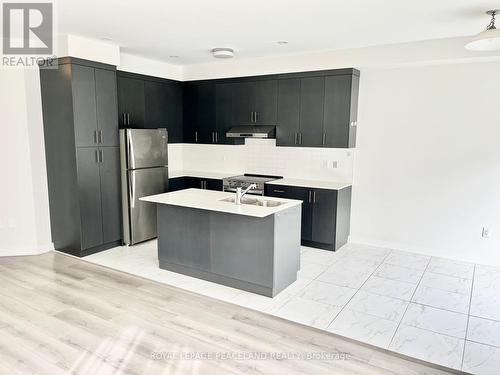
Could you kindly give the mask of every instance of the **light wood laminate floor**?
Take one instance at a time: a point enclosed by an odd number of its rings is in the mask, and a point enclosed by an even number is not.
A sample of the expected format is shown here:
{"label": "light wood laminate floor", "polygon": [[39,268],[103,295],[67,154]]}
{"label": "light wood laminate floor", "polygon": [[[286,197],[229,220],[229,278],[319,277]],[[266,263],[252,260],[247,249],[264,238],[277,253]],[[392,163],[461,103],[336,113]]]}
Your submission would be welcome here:
{"label": "light wood laminate floor", "polygon": [[[5,374],[59,374],[65,373],[88,374],[326,374],[446,374],[451,372],[325,332],[262,313],[89,263],[75,258],[52,252],[38,256],[8,257],[0,258],[0,373]],[[177,359],[183,354],[196,359]],[[314,354],[321,357],[314,359],[303,358]],[[344,359],[334,358],[340,353]]]}

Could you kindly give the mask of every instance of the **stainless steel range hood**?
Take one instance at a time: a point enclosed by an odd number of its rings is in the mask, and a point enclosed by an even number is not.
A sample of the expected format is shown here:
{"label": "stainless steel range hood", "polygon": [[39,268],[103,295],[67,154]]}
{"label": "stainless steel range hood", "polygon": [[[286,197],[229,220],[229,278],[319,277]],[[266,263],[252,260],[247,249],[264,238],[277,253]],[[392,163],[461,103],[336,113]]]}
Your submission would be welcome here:
{"label": "stainless steel range hood", "polygon": [[267,138],[274,139],[276,134],[276,130],[275,126],[253,126],[249,125],[247,126],[236,126],[231,128],[226,134],[226,138]]}

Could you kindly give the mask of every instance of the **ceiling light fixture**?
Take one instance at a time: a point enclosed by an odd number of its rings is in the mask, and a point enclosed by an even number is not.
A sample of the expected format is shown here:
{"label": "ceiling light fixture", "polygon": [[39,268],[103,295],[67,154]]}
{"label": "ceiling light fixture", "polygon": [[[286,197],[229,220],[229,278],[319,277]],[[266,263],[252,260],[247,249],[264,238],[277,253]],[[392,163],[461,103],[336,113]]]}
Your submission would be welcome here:
{"label": "ceiling light fixture", "polygon": [[470,42],[465,45],[465,48],[472,51],[489,51],[500,50],[500,29],[497,29],[495,25],[495,16],[500,14],[500,9],[495,10],[489,10],[485,13],[492,17],[490,22],[486,29],[474,37]]}
{"label": "ceiling light fixture", "polygon": [[171,55],[168,57],[173,58],[179,58],[179,55]]}
{"label": "ceiling light fixture", "polygon": [[278,41],[277,44],[281,45],[285,45],[288,44],[288,41]]}
{"label": "ceiling light fixture", "polygon": [[234,50],[230,48],[213,48],[211,51],[214,57],[217,58],[232,58],[234,55]]}

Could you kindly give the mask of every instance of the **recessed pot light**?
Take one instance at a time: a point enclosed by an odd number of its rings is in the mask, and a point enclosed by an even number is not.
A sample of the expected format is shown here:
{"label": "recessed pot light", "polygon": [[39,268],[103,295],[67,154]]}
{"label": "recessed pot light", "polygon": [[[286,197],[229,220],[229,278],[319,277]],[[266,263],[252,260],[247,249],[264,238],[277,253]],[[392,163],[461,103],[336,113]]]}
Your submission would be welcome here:
{"label": "recessed pot light", "polygon": [[232,58],[234,55],[234,50],[230,48],[213,48],[211,51],[214,57],[217,58]]}

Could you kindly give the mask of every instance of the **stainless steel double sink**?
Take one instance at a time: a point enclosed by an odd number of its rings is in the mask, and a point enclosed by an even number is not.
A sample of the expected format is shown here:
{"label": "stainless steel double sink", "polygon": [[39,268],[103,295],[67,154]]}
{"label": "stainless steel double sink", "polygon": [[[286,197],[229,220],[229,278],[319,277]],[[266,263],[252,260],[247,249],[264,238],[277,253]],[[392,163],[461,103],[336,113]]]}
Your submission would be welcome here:
{"label": "stainless steel double sink", "polygon": [[[247,205],[251,205],[263,207],[276,207],[281,205],[285,203],[285,202],[270,200],[263,199],[259,199],[248,197],[242,197],[241,202],[241,204]],[[232,203],[234,204],[236,200],[235,197],[230,197],[219,200],[225,202]]]}

